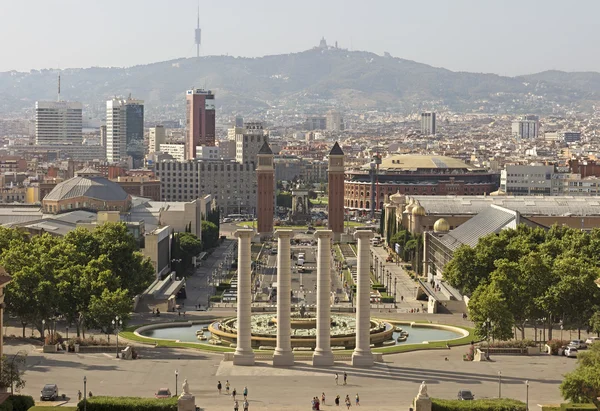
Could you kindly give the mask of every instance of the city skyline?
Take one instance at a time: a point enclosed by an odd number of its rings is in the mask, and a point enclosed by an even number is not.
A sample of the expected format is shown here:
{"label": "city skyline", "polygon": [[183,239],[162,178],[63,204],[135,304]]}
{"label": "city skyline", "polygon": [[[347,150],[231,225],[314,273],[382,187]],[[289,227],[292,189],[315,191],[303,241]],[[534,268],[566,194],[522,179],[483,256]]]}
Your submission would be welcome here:
{"label": "city skyline", "polygon": [[[593,17],[600,8],[600,4],[590,1],[581,2],[576,9],[558,1],[549,1],[544,3],[507,1],[500,4],[481,4],[473,0],[461,0],[448,4],[435,0],[425,14],[419,5],[407,2],[376,1],[367,18],[359,1],[303,2],[302,7],[268,0],[255,3],[231,2],[226,5],[200,2],[200,25],[203,37],[199,55],[226,55],[250,57],[298,52],[314,47],[323,35],[331,45],[337,41],[340,47],[391,55],[455,71],[488,72],[512,76],[554,69],[568,71],[600,71],[600,57],[588,51],[594,48]],[[194,31],[196,27],[198,1],[190,0],[169,4],[155,0],[144,1],[132,0],[119,5],[120,13],[109,13],[115,0],[98,3],[63,0],[60,7],[34,0],[33,14],[31,4],[11,3],[4,5],[5,16],[12,16],[0,25],[0,34],[14,41],[4,45],[0,71],[59,68],[130,66],[195,56]],[[91,15],[98,24],[110,16],[111,30],[89,30]],[[561,30],[541,30],[536,22],[548,27],[561,27]],[[567,21],[578,21],[577,27],[566,25]],[[131,36],[132,41],[123,43],[122,36]],[[111,44],[122,44],[118,49]]]}

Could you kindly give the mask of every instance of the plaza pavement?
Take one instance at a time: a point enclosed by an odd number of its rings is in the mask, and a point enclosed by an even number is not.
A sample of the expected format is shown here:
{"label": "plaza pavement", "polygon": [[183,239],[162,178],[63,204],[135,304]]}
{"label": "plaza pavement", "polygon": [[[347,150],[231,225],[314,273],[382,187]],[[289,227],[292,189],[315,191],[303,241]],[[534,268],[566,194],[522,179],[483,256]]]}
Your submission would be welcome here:
{"label": "plaza pavement", "polygon": [[[467,347],[457,347],[450,350],[424,351],[383,356],[385,362],[368,369],[354,369],[347,363],[336,363],[334,367],[316,368],[309,363],[299,362],[292,368],[275,368],[270,364],[259,361],[255,367],[234,367],[231,362],[222,362],[220,354],[205,353],[192,350],[144,347],[140,348],[141,359],[130,361],[116,359],[114,354],[45,354],[33,346],[8,344],[5,349],[8,356],[24,349],[29,351],[24,378],[27,382],[23,393],[37,397],[42,386],[47,383],[57,383],[61,392],[76,401],[77,389],[83,390],[83,376],[87,377],[88,390],[95,395],[138,396],[151,397],[159,387],[168,387],[175,393],[175,370],[179,371],[178,392],[184,377],[188,379],[191,391],[196,397],[196,404],[206,411],[232,410],[233,406],[231,398],[217,393],[216,386],[218,379],[224,386],[227,379],[240,394],[246,385],[249,390],[250,410],[309,410],[311,398],[325,392],[327,399],[325,409],[332,405],[335,395],[354,397],[358,393],[361,399],[361,410],[407,410],[422,381],[426,381],[431,397],[454,398],[459,389],[470,389],[479,398],[498,397],[498,371],[502,372],[502,396],[526,401],[525,380],[529,380],[529,403],[534,411],[537,404],[559,403],[561,399],[558,388],[563,374],[572,370],[576,363],[574,359],[552,356],[495,356],[494,361],[486,363],[466,362],[461,359]],[[340,373],[340,384],[344,370],[348,373],[348,386],[335,386],[334,372]]]}

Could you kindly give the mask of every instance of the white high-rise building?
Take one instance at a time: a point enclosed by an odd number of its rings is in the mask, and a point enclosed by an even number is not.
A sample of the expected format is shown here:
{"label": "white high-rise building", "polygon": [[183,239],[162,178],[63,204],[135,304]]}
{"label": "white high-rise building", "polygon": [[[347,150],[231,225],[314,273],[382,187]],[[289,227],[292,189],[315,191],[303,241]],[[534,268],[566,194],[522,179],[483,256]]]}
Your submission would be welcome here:
{"label": "white high-rise building", "polygon": [[512,133],[513,137],[517,138],[528,139],[534,139],[538,137],[540,124],[539,123],[539,117],[535,115],[526,115],[528,116],[523,116],[517,120],[512,122]]}
{"label": "white high-rise building", "polygon": [[108,162],[120,162],[126,159],[127,156],[131,156],[133,160],[134,166],[138,166],[144,155],[144,127],[143,123],[144,119],[144,110],[143,101],[130,98],[126,99],[113,98],[107,101],[106,125],[107,131],[107,145],[106,149]]}
{"label": "white high-rise building", "polygon": [[247,122],[242,130],[242,134],[235,134],[236,146],[236,161],[239,163],[250,163],[248,162],[256,163],[258,152],[264,143],[268,141],[268,133],[263,128],[262,122]]}
{"label": "white high-rise building", "polygon": [[422,112],[421,115],[421,133],[425,135],[436,135],[436,112]]}
{"label": "white high-rise building", "polygon": [[48,101],[38,101],[36,104],[36,122],[35,126],[36,136],[36,145],[45,144],[82,144],[82,104],[78,102],[74,102],[58,101],[54,102]]}
{"label": "white high-rise building", "polygon": [[158,125],[149,129],[149,138],[148,153],[151,153],[160,151],[160,145],[166,143],[166,133],[165,129],[162,125]]}

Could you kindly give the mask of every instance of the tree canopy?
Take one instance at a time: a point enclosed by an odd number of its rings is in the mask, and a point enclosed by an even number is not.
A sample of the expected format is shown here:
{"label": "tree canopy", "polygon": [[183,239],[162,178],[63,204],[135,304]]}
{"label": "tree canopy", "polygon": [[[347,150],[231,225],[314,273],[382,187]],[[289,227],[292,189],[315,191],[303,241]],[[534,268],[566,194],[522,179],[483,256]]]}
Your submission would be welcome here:
{"label": "tree canopy", "polygon": [[[52,236],[48,233],[31,237],[16,229],[0,228],[0,263],[13,278],[6,288],[6,309],[19,319],[23,327],[23,337],[27,324],[33,324],[44,335],[43,319],[50,326],[50,319],[63,315],[69,324],[75,324],[78,334],[93,322],[89,311],[101,301],[111,304],[114,312],[126,319],[132,307],[132,298],[147,288],[154,276],[154,269],[149,259],[144,258],[138,250],[133,237],[123,223],[106,223],[92,231],[82,228],[74,230],[63,237]],[[118,305],[114,296],[116,292],[121,299]],[[103,301],[110,297],[111,301]]]}
{"label": "tree canopy", "polygon": [[594,403],[600,410],[600,402],[597,397],[600,397],[600,343],[595,343],[590,346],[588,350],[578,352],[578,365],[576,369],[570,373],[566,374],[564,380],[560,386],[561,393],[565,399],[575,403]]}
{"label": "tree canopy", "polygon": [[498,321],[498,338],[511,338],[510,328],[515,326],[524,333],[525,323],[540,320],[549,325],[549,340],[551,336],[551,324],[561,320],[565,325],[579,329],[588,327],[594,314],[600,311],[600,290],[594,282],[600,277],[600,230],[596,229],[589,233],[567,227],[553,226],[549,231],[520,225],[515,229],[509,229],[481,238],[475,247],[461,246],[454,252],[452,260],[445,266],[443,276],[449,283],[470,297],[469,310],[478,330],[483,330],[482,322],[495,312],[502,311],[502,321]]}

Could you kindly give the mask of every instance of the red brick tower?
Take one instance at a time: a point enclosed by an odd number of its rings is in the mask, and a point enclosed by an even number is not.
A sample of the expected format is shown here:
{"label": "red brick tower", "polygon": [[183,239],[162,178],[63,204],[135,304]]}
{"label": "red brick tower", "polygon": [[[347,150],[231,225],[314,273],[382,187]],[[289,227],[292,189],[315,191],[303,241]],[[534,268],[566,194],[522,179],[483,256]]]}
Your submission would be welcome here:
{"label": "red brick tower", "polygon": [[257,169],[257,187],[258,191],[257,196],[257,232],[262,236],[270,235],[273,231],[274,205],[274,155],[267,142],[265,141],[257,155],[258,164]]}
{"label": "red brick tower", "polygon": [[328,181],[328,228],[334,232],[334,241],[339,241],[344,229],[344,153],[336,141],[329,154]]}

